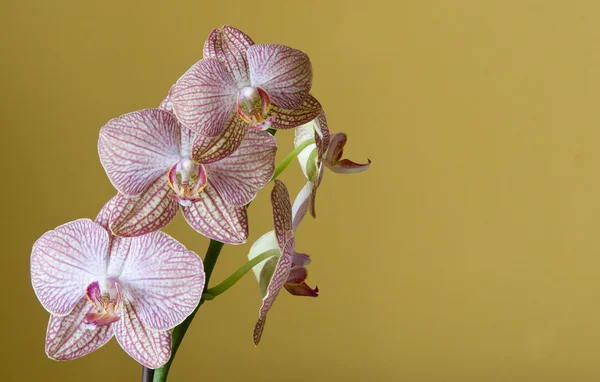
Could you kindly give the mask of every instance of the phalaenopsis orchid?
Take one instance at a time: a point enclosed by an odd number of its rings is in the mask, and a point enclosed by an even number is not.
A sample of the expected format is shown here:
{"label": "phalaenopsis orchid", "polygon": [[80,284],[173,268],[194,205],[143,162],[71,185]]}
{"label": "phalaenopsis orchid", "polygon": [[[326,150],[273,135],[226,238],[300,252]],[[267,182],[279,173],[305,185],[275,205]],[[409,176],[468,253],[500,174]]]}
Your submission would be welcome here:
{"label": "phalaenopsis orchid", "polygon": [[[252,270],[258,281],[262,304],[253,332],[253,343],[259,345],[268,313],[282,288],[296,296],[318,297],[319,289],[306,284],[309,256],[296,251],[296,230],[308,211],[315,218],[315,197],[326,167],[337,174],[367,171],[371,162],[360,164],[341,158],[347,135],[342,133],[330,134],[321,104],[310,94],[313,76],[311,63],[306,53],[283,45],[257,44],[244,32],[228,25],[211,31],[204,45],[203,57],[176,81],[159,107],[135,111],[110,120],[100,129],[98,145],[99,159],[116,191],[94,220],[80,219],[69,222],[43,234],[35,243],[31,255],[31,276],[34,292],[50,316],[46,337],[46,354],[54,360],[71,360],[91,353],[115,337],[125,352],[142,365],[145,380],[165,381],[177,349],[202,302],[212,300],[235,284],[243,275]],[[273,229],[256,240],[249,250],[248,261],[222,283],[209,287],[211,273],[224,244],[245,244],[249,234],[248,207],[257,194],[271,183]],[[203,261],[173,238],[159,231],[176,217],[178,209],[193,229],[212,240]],[[292,202],[286,186],[276,179],[296,157],[307,182]],[[275,129],[295,129],[294,150],[276,167]],[[279,138],[292,140],[284,131]]]}

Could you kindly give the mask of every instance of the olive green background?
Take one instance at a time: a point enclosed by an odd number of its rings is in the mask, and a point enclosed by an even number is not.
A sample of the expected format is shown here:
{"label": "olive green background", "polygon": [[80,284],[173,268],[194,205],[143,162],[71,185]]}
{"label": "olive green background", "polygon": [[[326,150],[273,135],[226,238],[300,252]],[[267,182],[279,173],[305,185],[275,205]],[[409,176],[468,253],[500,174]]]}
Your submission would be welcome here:
{"label": "olive green background", "polygon": [[[600,381],[600,234],[600,104],[600,4],[596,1],[316,1],[4,1],[0,5],[1,78],[2,254],[1,367],[2,381],[138,381],[141,368],[113,342],[98,351],[74,362],[58,363],[45,358],[44,337],[48,315],[35,298],[29,279],[29,255],[33,242],[46,231],[76,218],[93,217],[114,192],[99,162],[96,147],[99,128],[110,119],[124,113],[158,105],[170,87],[187,68],[201,58],[203,41],[211,29],[228,23],[245,31],[258,43],[282,43],[308,52],[314,67],[313,93],[327,110],[331,131],[349,134],[346,156],[356,161],[373,160],[370,171],[355,176],[326,173],[317,201],[318,219],[306,219],[298,233],[297,249],[313,256],[308,282],[322,289],[316,300],[282,294],[273,308],[259,348],[252,345],[251,334],[261,301],[254,279],[248,276],[224,295],[202,307],[173,365],[171,381],[404,381],[409,382]],[[225,247],[212,279],[217,283],[243,263],[250,244],[270,228],[269,185],[250,208],[251,234],[248,245]],[[165,230],[202,256],[208,241],[190,229],[180,216]],[[296,163],[282,176],[294,196],[304,182]],[[293,132],[278,132],[281,159],[290,150]]]}

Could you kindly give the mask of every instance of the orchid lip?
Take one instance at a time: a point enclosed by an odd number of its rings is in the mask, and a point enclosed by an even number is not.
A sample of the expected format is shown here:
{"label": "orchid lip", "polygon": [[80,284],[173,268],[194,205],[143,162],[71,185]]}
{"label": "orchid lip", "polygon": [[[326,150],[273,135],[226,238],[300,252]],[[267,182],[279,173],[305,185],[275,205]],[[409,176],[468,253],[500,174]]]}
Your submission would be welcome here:
{"label": "orchid lip", "polygon": [[200,194],[207,185],[207,174],[204,165],[195,163],[190,158],[185,158],[170,168],[168,175],[168,184],[175,194],[171,194],[170,197],[175,200],[184,207],[188,206],[197,201],[201,198]]}
{"label": "orchid lip", "polygon": [[89,284],[86,290],[86,297],[95,309],[86,314],[84,318],[84,324],[95,327],[108,325],[120,319],[120,315],[122,308],[122,297],[119,284],[113,281],[106,280],[100,285],[98,281]]}
{"label": "orchid lip", "polygon": [[238,91],[237,102],[237,112],[240,118],[245,122],[258,129],[265,130],[271,126],[272,118],[268,116],[272,106],[271,97],[265,90],[260,87],[253,87],[247,86],[242,88]]}

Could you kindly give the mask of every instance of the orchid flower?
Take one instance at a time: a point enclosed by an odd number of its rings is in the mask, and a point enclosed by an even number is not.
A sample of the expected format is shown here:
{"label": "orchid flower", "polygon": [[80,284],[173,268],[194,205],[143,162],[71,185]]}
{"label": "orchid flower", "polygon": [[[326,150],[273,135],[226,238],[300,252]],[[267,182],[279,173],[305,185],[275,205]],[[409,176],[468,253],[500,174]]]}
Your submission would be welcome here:
{"label": "orchid flower", "polygon": [[255,44],[250,37],[238,29],[228,26],[211,31],[204,45],[204,58],[192,66],[177,82],[170,90],[169,98],[175,115],[185,126],[205,136],[217,136],[227,129],[237,130],[248,127],[264,130],[271,127],[277,129],[287,129],[299,126],[315,118],[321,110],[319,102],[309,94],[312,82],[312,69],[308,56],[300,51],[283,45],[265,44]]}
{"label": "orchid flower", "polygon": [[[298,208],[305,213],[308,208],[313,217],[316,217],[315,206],[316,192],[321,183],[323,176],[325,167],[334,172],[344,174],[357,173],[365,171],[370,167],[371,160],[364,164],[359,164],[346,159],[342,159],[343,149],[347,140],[346,134],[342,133],[331,135],[328,129],[325,113],[322,111],[316,119],[308,123],[298,127],[295,131],[295,138],[294,143],[296,147],[309,140],[314,138],[315,143],[310,144],[299,153],[298,159],[304,174],[308,181],[301,193],[308,194],[308,197],[302,199],[308,204]],[[301,220],[303,216],[298,215]]]}
{"label": "orchid flower", "polygon": [[[158,109],[147,109],[123,115],[110,121],[101,129],[99,143],[100,160],[111,182],[119,192],[109,223],[110,230],[116,235],[129,237],[142,235],[162,228],[172,221],[180,207],[185,218],[192,228],[208,237],[225,243],[240,244],[246,241],[248,233],[248,223],[245,205],[253,199],[258,191],[268,183],[273,173],[276,144],[273,136],[266,132],[254,130],[238,136],[234,130],[229,130],[217,137],[196,137],[195,133],[181,125],[170,112]],[[230,145],[237,145],[235,152],[231,152]]]}
{"label": "orchid flower", "polygon": [[[258,281],[263,300],[258,319],[254,329],[253,337],[255,345],[259,343],[266,320],[267,313],[273,304],[281,289],[285,288],[291,295],[314,297],[318,296],[318,287],[312,288],[306,284],[307,272],[306,266],[311,262],[308,255],[295,252],[295,232],[300,220],[294,218],[294,214],[298,212],[293,210],[287,189],[282,182],[275,180],[275,184],[271,195],[273,210],[274,231],[270,231],[258,239],[251,248],[248,256],[250,260],[267,252],[272,252],[273,256],[253,267],[253,271]],[[300,198],[306,198],[307,194],[299,194],[293,205],[302,205],[306,203]]]}
{"label": "orchid flower", "polygon": [[123,349],[138,362],[149,368],[158,368],[169,360],[171,352],[171,329],[182,322],[196,307],[200,301],[205,279],[202,261],[195,253],[189,251],[181,244],[162,232],[155,232],[144,236],[129,238],[112,236],[107,229],[110,212],[115,206],[113,198],[103,208],[95,222],[88,219],[81,219],[70,222],[44,234],[34,244],[31,256],[31,277],[34,290],[43,307],[51,314],[46,335],[46,354],[54,360],[72,360],[93,352],[108,342],[114,335]]}

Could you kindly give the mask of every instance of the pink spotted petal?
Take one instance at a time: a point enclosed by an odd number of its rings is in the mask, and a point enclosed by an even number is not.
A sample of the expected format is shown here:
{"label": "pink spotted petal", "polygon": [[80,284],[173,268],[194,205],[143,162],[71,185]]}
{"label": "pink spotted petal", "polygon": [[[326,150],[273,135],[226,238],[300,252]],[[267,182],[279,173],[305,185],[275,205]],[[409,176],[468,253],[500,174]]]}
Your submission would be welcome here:
{"label": "pink spotted petal", "polygon": [[156,231],[164,227],[171,222],[176,215],[179,208],[177,201],[173,200],[170,196],[173,192],[169,187],[165,176],[158,179],[153,183],[142,193],[133,197],[128,197],[119,193],[115,198],[114,210],[110,218],[110,228],[115,235],[128,237],[141,235]]}
{"label": "pink spotted petal", "polygon": [[250,85],[250,79],[246,52],[254,43],[250,37],[238,29],[226,25],[221,28],[213,30],[208,37],[204,45],[203,58],[212,58],[220,60],[239,88]]}
{"label": "pink spotted petal", "polygon": [[260,86],[269,93],[274,104],[284,109],[294,109],[302,105],[310,90],[312,81],[312,70],[310,60],[304,52],[283,45],[263,44],[251,46],[247,51],[252,87]]}
{"label": "pink spotted petal", "polygon": [[212,181],[209,173],[207,186],[200,195],[200,199],[191,205],[182,209],[185,218],[192,228],[209,238],[226,243],[233,244],[241,244],[246,242],[248,235],[248,220],[246,211],[246,207],[229,206],[212,185]]}
{"label": "pink spotted petal", "polygon": [[212,58],[205,58],[193,65],[177,82],[171,89],[169,96],[173,106],[173,110],[177,117],[186,127],[206,136],[215,136],[220,134],[229,122],[232,114],[236,114],[237,87],[230,75],[220,61]]}
{"label": "pink spotted petal", "polygon": [[61,361],[72,360],[86,355],[98,349],[108,342],[113,337],[113,330],[111,325],[96,327],[90,327],[84,323],[84,317],[89,313],[95,310],[86,298],[81,298],[75,306],[71,313],[66,316],[62,316],[51,315],[46,334],[46,353],[49,358]]}
{"label": "pink spotted petal", "polygon": [[237,150],[227,157],[219,161],[206,165],[208,177],[214,187],[227,204],[234,206],[243,206],[253,200],[259,190],[269,183],[273,174],[275,165],[274,161],[277,148],[276,142],[273,136],[267,132],[255,130],[249,130],[244,140]]}
{"label": "pink spotted petal", "polygon": [[297,284],[285,284],[285,289],[291,294],[297,296],[314,297],[318,297],[319,290],[318,287],[312,288],[304,282]]}
{"label": "pink spotted petal", "polygon": [[123,291],[129,304],[137,311],[142,323],[153,330],[168,330],[181,323],[196,307],[199,303],[204,286],[204,272],[202,262],[196,254],[187,250],[184,246],[169,236],[161,232],[154,232],[147,235],[127,239],[132,241],[119,279],[123,286]]}
{"label": "pink spotted petal", "polygon": [[330,170],[337,173],[346,174],[357,173],[365,171],[369,169],[371,162],[368,158],[368,163],[362,164],[356,163],[351,161],[347,159],[342,159],[334,165],[328,166]]}
{"label": "pink spotted petal", "polygon": [[109,237],[108,232],[99,225],[88,219],[80,219],[60,226],[54,230],[47,232],[35,242],[31,256],[31,277],[34,291],[44,308],[53,315],[64,316],[71,312],[80,299],[84,297],[87,286],[94,281],[104,277],[106,269],[106,260],[108,255]]}
{"label": "pink spotted petal", "polygon": [[147,109],[127,114],[112,120],[102,127],[98,145],[100,160],[111,182],[118,191],[126,195],[137,195],[143,191],[160,176],[166,173],[169,168],[180,159],[179,147],[180,135],[179,127],[175,118],[171,113],[157,109]]}
{"label": "pink spotted petal", "polygon": [[309,93],[300,106],[291,110],[282,108],[276,105],[273,105],[271,112],[274,117],[271,126],[276,129],[289,129],[298,127],[311,121],[318,117],[321,112],[321,104],[311,95]]}
{"label": "pink spotted petal", "polygon": [[294,241],[292,229],[292,210],[288,192],[285,186],[282,182],[275,180],[275,184],[271,196],[273,211],[273,217],[276,236],[281,253],[270,281],[267,288],[267,292],[263,299],[262,305],[259,312],[259,318],[255,326],[253,339],[256,346],[259,343],[264,327],[265,320],[268,312],[275,301],[278,294],[284,286],[289,275],[292,264],[292,256],[294,252]]}
{"label": "pink spotted petal", "polygon": [[171,353],[171,335],[170,331],[159,331],[151,330],[144,326],[140,318],[140,312],[132,305],[126,302],[123,306],[122,315],[120,320],[112,324],[117,340],[126,353],[144,366],[153,369],[161,367],[169,360]]}
{"label": "pink spotted petal", "polygon": [[211,137],[197,134],[193,143],[192,154],[192,159],[197,163],[206,164],[218,161],[232,154],[242,143],[248,130],[248,125],[237,116],[237,114],[233,114],[227,126],[219,136]]}

